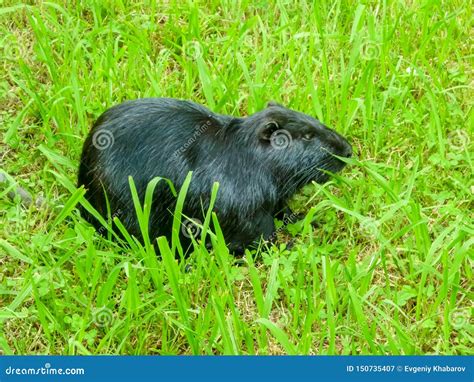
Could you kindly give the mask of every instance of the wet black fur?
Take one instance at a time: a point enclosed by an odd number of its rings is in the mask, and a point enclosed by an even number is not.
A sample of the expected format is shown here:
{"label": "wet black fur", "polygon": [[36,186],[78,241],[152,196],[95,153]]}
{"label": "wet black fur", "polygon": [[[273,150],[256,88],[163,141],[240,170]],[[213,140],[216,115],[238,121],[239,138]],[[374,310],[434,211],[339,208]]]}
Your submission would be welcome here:
{"label": "wet black fur", "polygon": [[[268,239],[274,231],[274,215],[284,207],[286,200],[300,188],[311,181],[324,182],[328,175],[322,171],[338,172],[345,164],[332,155],[350,156],[352,149],[346,139],[309,116],[270,102],[267,108],[248,117],[240,118],[217,114],[194,102],[165,98],[150,98],[126,102],[108,110],[99,117],[85,142],[79,170],[78,185],[87,188],[86,197],[103,216],[107,216],[106,202],[103,189],[106,191],[112,214],[118,216],[130,234],[141,237],[129,188],[128,176],[132,176],[142,201],[148,181],[158,176],[170,179],[178,191],[189,171],[194,171],[183,214],[202,221],[209,202],[212,185],[217,181],[220,185],[215,207],[222,230],[231,250],[238,251],[263,237]],[[149,231],[151,238],[171,235],[171,221],[175,200],[166,183],[161,181],[155,191]],[[93,137],[105,129],[112,134],[114,141],[110,147],[100,150],[93,143]],[[292,137],[287,148],[276,148],[272,140],[282,129],[286,131],[282,137]],[[100,224],[83,210],[82,214],[99,229]]]}

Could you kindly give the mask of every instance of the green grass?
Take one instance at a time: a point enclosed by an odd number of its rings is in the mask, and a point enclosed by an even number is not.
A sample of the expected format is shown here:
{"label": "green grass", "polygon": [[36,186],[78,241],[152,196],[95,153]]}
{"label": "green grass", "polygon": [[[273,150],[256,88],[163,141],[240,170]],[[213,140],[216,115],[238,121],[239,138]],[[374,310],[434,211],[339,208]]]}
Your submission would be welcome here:
{"label": "green grass", "polygon": [[[314,2],[278,1],[274,4],[245,1],[211,2],[126,2],[118,1],[46,2],[25,6],[7,1],[0,10],[1,169],[36,196],[43,195],[51,208],[26,207],[6,196],[11,187],[0,188],[0,305],[0,350],[9,354],[473,354],[473,260],[474,236],[473,93],[472,8],[465,1],[375,2],[318,1]],[[238,266],[224,244],[215,216],[208,214],[202,234],[212,236],[212,251],[197,243],[195,254],[175,262],[180,243],[162,238],[139,245],[131,237],[123,248],[101,236],[81,218],[75,207],[83,201],[83,191],[74,187],[82,143],[94,119],[108,107],[130,98],[161,96],[191,99],[224,114],[245,115],[260,110],[270,99],[315,116],[349,138],[356,151],[356,159],[326,185],[308,185],[291,202],[292,208],[307,215],[305,219],[281,228],[277,244],[246,254],[243,265]],[[145,222],[150,205],[135,206]],[[290,250],[284,243],[295,240]]]}

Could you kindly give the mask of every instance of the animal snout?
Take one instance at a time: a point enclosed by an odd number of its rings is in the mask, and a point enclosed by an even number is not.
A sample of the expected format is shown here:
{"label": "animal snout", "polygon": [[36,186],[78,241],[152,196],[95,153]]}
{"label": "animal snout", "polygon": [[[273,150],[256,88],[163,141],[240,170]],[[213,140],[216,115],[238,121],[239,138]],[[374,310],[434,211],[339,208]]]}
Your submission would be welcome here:
{"label": "animal snout", "polygon": [[333,141],[331,146],[334,148],[334,154],[338,155],[339,156],[348,158],[352,156],[352,147],[346,139],[340,135],[334,132],[333,131],[334,137],[332,140]]}
{"label": "animal snout", "polygon": [[351,157],[353,152],[352,147],[346,139],[341,137],[342,139],[341,147],[342,145],[341,155],[339,156],[347,157],[347,158]]}
{"label": "animal snout", "polygon": [[346,139],[342,136],[333,130],[325,126],[324,127],[325,135],[324,139],[326,143],[332,150],[333,154],[347,158],[352,156],[352,147]]}

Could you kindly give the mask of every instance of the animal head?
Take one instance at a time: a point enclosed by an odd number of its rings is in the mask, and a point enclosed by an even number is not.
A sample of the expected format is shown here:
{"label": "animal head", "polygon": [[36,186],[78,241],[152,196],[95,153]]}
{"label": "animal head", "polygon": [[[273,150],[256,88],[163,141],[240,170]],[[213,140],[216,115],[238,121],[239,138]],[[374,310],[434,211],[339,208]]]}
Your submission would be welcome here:
{"label": "animal head", "polygon": [[312,181],[323,183],[328,179],[328,172],[336,172],[341,170],[346,164],[337,157],[350,157],[353,149],[346,139],[313,117],[287,108],[271,101],[265,109],[256,113],[246,119],[244,123],[248,129],[250,144],[257,148],[261,161],[274,173],[275,178],[280,180],[282,184],[291,184],[298,188]]}

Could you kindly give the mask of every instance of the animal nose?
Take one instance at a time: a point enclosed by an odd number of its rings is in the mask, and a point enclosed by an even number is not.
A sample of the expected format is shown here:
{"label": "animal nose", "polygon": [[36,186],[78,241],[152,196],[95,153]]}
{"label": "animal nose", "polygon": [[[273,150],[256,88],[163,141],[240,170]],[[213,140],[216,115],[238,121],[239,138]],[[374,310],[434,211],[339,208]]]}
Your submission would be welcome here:
{"label": "animal nose", "polygon": [[348,158],[350,158],[351,157],[353,152],[352,147],[347,141],[348,140],[342,139],[344,140],[343,144],[343,148],[342,151],[341,156]]}
{"label": "animal nose", "polygon": [[333,130],[329,129],[328,128],[329,132],[329,141],[334,150],[334,153],[337,155],[348,158],[352,156],[352,147],[346,139],[342,136]]}

